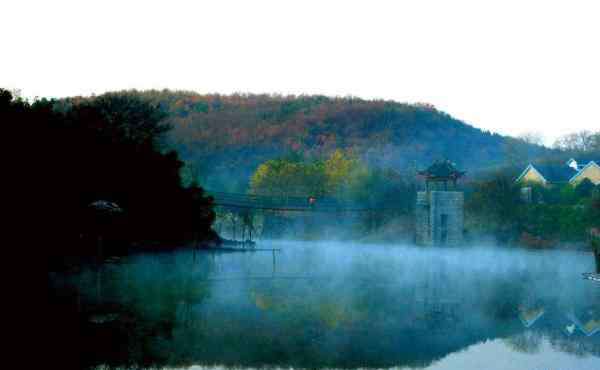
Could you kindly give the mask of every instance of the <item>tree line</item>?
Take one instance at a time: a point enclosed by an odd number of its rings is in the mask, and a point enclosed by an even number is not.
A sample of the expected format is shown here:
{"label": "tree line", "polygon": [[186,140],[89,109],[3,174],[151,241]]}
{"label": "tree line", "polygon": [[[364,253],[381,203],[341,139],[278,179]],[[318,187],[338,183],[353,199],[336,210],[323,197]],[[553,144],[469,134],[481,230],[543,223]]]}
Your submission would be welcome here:
{"label": "tree line", "polygon": [[[315,206],[318,210],[320,205],[326,204],[330,211],[337,208],[363,209],[367,211],[340,214],[335,217],[318,212],[303,213],[279,211],[256,211],[228,209],[222,210],[218,213],[218,227],[227,231],[235,238],[236,230],[242,231],[236,235],[244,235],[244,229],[268,237],[319,238],[324,237],[363,238],[368,235],[377,235],[393,220],[401,219],[406,223],[410,223],[413,212],[416,186],[413,175],[402,174],[392,169],[369,165],[353,152],[339,149],[326,156],[309,159],[301,153],[296,152],[281,158],[273,159],[261,163],[252,175],[247,192],[255,196],[277,197],[283,200],[288,199],[298,202],[303,198],[307,206]],[[408,234],[410,226],[406,226]]]}
{"label": "tree line", "polygon": [[490,178],[472,183],[467,192],[466,203],[467,214],[466,226],[475,236],[491,236],[503,243],[519,244],[532,247],[550,247],[561,243],[586,242],[592,229],[600,227],[600,185],[595,186],[587,179],[576,185],[566,184],[547,187],[534,184],[527,184],[532,190],[531,200],[524,200],[521,190],[524,185],[515,182],[515,177],[505,172],[499,172]]}
{"label": "tree line", "polygon": [[[24,168],[29,171],[28,178],[33,188],[27,199],[32,228],[39,233],[49,255],[57,262],[67,255],[84,255],[92,253],[96,239],[100,233],[114,253],[123,253],[134,243],[156,243],[172,247],[193,239],[199,241],[216,240],[217,236],[211,228],[215,216],[212,207],[212,200],[197,183],[184,187],[180,173],[184,164],[177,153],[165,145],[165,136],[170,129],[164,120],[166,115],[163,110],[147,101],[130,95],[110,94],[74,101],[61,101],[42,99],[29,102],[0,88],[0,121],[20,129],[22,143],[28,143]],[[105,207],[112,207],[120,212],[111,212]]]}
{"label": "tree line", "polygon": [[[561,152],[567,152],[576,154],[589,153],[600,153],[600,131],[583,130],[559,136],[553,143],[551,147]],[[544,146],[544,137],[542,133],[538,132],[525,132],[517,137],[522,141],[534,145]]]}
{"label": "tree line", "polygon": [[594,131],[585,130],[576,132],[559,137],[553,145],[553,147],[563,151],[582,153],[600,153],[600,131]]}

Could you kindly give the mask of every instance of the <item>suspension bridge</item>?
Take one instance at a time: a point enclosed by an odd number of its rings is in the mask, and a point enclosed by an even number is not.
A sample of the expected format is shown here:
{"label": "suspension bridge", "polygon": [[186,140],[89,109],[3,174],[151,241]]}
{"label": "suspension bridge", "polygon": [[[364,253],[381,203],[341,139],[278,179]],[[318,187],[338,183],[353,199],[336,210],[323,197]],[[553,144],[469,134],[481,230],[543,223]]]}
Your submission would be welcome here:
{"label": "suspension bridge", "polygon": [[378,212],[399,210],[400,209],[392,206],[398,200],[393,200],[380,202],[376,205],[369,201],[360,202],[329,197],[301,196],[270,196],[250,194],[233,193],[213,191],[207,190],[206,193],[213,197],[215,206],[227,208],[248,209],[274,211],[311,212],[334,213],[359,212]]}

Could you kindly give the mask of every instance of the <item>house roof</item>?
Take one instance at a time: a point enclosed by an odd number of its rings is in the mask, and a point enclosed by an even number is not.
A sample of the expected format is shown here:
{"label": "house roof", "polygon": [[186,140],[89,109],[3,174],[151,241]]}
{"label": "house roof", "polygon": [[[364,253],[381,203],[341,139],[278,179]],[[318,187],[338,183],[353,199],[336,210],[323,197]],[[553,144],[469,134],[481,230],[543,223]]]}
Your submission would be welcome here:
{"label": "house roof", "polygon": [[[573,180],[588,167],[594,165],[600,166],[600,159],[594,159],[591,157],[578,157],[576,158],[572,158],[568,161],[564,163],[530,163],[527,167],[519,176],[516,180],[518,183],[529,171],[533,170],[539,173],[543,177],[545,181],[555,183],[567,183]],[[577,163],[578,169],[568,166],[574,159]]]}
{"label": "house roof", "polygon": [[516,180],[517,182],[521,180],[528,172],[532,170],[537,172],[543,177],[545,181],[550,182],[558,183],[563,182],[568,182],[572,177],[579,172],[571,167],[565,165],[555,164],[530,164],[520,175]]}
{"label": "house roof", "polygon": [[576,170],[570,167],[563,164],[533,164],[533,166],[547,181],[552,182],[568,182],[573,176],[577,174]]}
{"label": "house roof", "polygon": [[566,162],[567,164],[574,160],[576,161],[578,165],[582,166],[586,165],[592,161],[598,163],[600,162],[600,158],[596,156],[582,156],[580,157],[575,157],[571,158]]}
{"label": "house roof", "polygon": [[579,169],[569,180],[570,181],[574,180],[578,175],[582,173],[589,168],[589,167],[594,165],[600,167],[600,161],[590,161]]}

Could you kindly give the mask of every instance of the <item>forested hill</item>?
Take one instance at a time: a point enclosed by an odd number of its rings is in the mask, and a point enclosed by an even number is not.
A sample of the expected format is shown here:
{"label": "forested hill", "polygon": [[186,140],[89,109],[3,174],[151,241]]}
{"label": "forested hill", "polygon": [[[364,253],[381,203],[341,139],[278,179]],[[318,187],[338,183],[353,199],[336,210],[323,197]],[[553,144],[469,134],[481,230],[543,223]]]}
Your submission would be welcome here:
{"label": "forested hill", "polygon": [[338,148],[351,150],[370,164],[402,170],[409,168],[423,167],[438,158],[449,158],[468,171],[500,165],[508,160],[521,162],[547,154],[548,149],[477,129],[426,104],[408,104],[379,100],[364,100],[352,97],[336,98],[316,96],[232,95],[200,95],[193,92],[164,91],[128,91],[120,93],[140,96],[161,106],[168,114],[167,120],[174,127],[169,137],[183,159],[194,163],[202,180],[209,188],[215,186],[241,189],[260,162],[293,153],[308,157],[323,156]]}

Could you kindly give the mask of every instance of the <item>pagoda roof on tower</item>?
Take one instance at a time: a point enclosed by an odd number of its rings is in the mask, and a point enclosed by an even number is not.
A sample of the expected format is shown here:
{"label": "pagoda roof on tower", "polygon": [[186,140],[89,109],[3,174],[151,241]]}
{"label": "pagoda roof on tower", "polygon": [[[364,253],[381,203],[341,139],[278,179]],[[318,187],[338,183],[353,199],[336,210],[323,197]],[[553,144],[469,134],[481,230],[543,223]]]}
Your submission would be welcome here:
{"label": "pagoda roof on tower", "polygon": [[430,166],[426,170],[418,171],[418,174],[425,177],[430,180],[455,180],[461,177],[467,172],[461,171],[456,168],[455,164],[448,160],[439,160],[441,161],[436,161]]}

